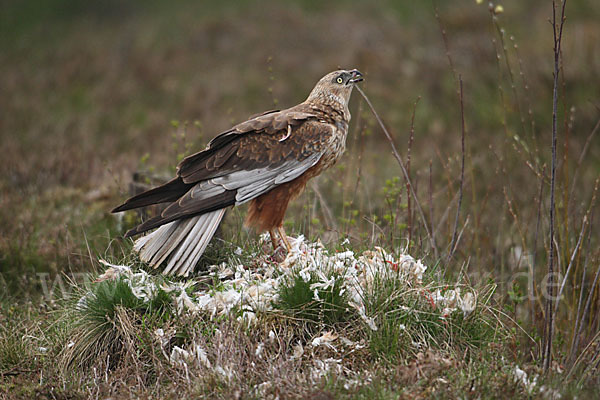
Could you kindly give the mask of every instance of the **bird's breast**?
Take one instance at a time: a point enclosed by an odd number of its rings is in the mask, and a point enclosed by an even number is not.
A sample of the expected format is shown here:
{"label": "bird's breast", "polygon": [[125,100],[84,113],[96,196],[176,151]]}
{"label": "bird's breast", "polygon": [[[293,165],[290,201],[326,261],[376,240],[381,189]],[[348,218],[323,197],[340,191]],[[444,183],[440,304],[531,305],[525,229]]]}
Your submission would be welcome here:
{"label": "bird's breast", "polygon": [[345,150],[347,133],[348,127],[348,123],[344,121],[336,121],[332,126],[332,134],[327,138],[327,142],[325,146],[325,150],[320,163],[323,169],[331,167],[341,157]]}

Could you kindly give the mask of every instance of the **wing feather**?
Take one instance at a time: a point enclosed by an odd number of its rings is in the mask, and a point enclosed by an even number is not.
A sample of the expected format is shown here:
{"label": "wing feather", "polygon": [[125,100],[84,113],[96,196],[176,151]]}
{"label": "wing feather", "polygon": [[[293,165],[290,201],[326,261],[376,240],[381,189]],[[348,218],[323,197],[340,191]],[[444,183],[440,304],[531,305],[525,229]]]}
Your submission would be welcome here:
{"label": "wing feather", "polygon": [[[317,163],[321,157],[321,153],[316,153],[301,161],[291,160],[270,168],[236,171],[230,174],[199,183],[180,199],[170,205],[162,212],[161,217],[164,222],[204,212],[211,211],[224,204],[223,197],[227,198],[227,205],[240,205],[267,192],[280,184],[291,181],[299,176]],[[158,220],[148,225],[153,225],[161,221]]]}
{"label": "wing feather", "polygon": [[[205,150],[187,157],[178,165],[178,174],[185,183],[194,183],[202,180],[209,179],[222,173],[221,169],[229,165],[238,163],[247,157],[262,163],[277,161],[270,157],[265,158],[261,153],[265,151],[271,156],[277,152],[283,150],[279,158],[290,156],[290,151],[284,146],[278,147],[274,136],[283,131],[287,131],[288,127],[300,127],[304,122],[318,118],[313,113],[289,110],[274,112],[269,112],[246,121],[219,135],[212,140]],[[249,157],[246,148],[253,149],[254,154]]]}
{"label": "wing feather", "polygon": [[247,202],[271,190],[281,184],[294,180],[319,162],[325,150],[324,145],[335,129],[332,125],[321,122],[311,113],[291,109],[283,111],[267,113],[240,124],[213,139],[205,150],[185,158],[178,166],[178,178],[168,186],[178,190],[185,188],[176,198],[169,192],[172,203],[158,216],[146,221],[128,232],[126,236],[138,234],[176,220],[222,209]]}

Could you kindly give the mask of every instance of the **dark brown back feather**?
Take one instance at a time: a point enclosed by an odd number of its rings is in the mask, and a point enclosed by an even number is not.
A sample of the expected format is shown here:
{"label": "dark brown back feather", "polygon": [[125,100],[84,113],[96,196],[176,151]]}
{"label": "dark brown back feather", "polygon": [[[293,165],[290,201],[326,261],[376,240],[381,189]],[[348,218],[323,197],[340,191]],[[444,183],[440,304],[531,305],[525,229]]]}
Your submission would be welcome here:
{"label": "dark brown back feather", "polygon": [[250,119],[215,137],[203,151],[189,156],[182,160],[178,167],[178,175],[187,183],[193,183],[220,175],[218,171],[231,157],[235,155],[243,144],[237,141],[248,134],[258,134],[265,133],[269,136],[287,130],[289,126],[293,128],[310,119],[315,119],[316,115],[308,108],[301,104],[290,109],[274,112],[268,112]]}

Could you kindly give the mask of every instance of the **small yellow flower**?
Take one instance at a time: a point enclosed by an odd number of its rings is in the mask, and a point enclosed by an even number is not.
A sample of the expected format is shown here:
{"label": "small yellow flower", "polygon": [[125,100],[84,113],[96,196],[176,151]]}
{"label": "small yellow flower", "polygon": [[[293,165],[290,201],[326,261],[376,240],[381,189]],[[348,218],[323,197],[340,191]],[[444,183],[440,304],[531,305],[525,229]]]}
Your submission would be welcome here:
{"label": "small yellow flower", "polygon": [[494,9],[494,13],[496,14],[500,14],[504,12],[504,9],[502,5],[497,5]]}
{"label": "small yellow flower", "polygon": [[483,0],[476,0],[477,5],[478,4],[482,4],[483,2]]}

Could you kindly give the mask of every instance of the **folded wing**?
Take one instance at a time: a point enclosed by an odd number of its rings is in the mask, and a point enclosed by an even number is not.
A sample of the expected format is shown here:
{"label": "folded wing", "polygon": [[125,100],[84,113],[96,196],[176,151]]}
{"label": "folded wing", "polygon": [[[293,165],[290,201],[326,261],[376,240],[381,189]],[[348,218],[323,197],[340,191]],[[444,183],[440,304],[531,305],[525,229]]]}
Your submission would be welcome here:
{"label": "folded wing", "polygon": [[314,143],[321,143],[318,139],[331,133],[331,125],[318,122],[314,116],[306,112],[285,110],[262,115],[238,125],[213,139],[205,150],[185,158],[178,167],[178,176],[166,184],[134,197],[112,211],[116,212],[162,202],[172,202],[160,215],[148,220],[127,232],[126,236],[132,236],[177,220],[216,211],[230,206],[242,204],[267,192],[279,185],[297,178],[317,163],[323,154],[322,150]]}

